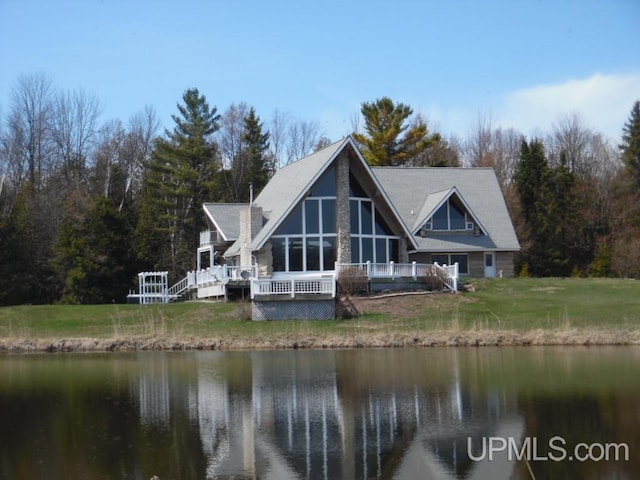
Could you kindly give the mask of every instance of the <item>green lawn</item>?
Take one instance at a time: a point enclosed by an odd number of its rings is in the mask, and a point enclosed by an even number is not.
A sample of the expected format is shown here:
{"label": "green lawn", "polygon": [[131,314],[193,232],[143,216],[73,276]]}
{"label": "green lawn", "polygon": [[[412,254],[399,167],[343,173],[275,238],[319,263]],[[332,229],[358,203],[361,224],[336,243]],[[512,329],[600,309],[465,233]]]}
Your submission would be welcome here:
{"label": "green lawn", "polygon": [[469,295],[478,301],[462,303],[460,310],[467,326],[477,323],[495,328],[518,329],[587,327],[596,326],[627,327],[640,324],[640,282],[635,280],[611,279],[554,278],[548,279],[521,278],[523,279],[510,279],[482,280],[477,282],[478,291]]}
{"label": "green lawn", "polygon": [[609,279],[514,279],[474,280],[477,291],[458,294],[437,294],[394,298],[387,301],[387,310],[365,312],[362,316],[351,320],[251,322],[247,320],[248,303],[192,302],[163,305],[98,305],[76,306],[61,305],[0,307],[0,339],[51,338],[119,338],[137,336],[172,338],[222,338],[246,341],[248,345],[259,340],[290,338],[336,338],[352,336],[408,334],[441,331],[520,331],[592,328],[637,330],[640,323],[640,282],[633,280]]}

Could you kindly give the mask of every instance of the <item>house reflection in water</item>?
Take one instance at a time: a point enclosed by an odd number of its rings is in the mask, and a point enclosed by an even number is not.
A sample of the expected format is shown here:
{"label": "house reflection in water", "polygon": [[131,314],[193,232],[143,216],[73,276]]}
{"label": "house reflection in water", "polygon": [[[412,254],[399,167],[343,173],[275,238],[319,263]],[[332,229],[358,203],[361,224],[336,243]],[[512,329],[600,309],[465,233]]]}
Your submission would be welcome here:
{"label": "house reflection in water", "polygon": [[[496,436],[522,438],[525,423],[517,413],[516,399],[502,393],[470,389],[474,382],[461,382],[455,348],[447,359],[440,364],[420,365],[407,369],[406,362],[398,362],[399,351],[386,359],[384,351],[374,356],[355,351],[216,353],[197,360],[197,377],[188,382],[188,400],[182,400],[198,427],[203,451],[207,458],[207,478],[436,478],[507,478],[514,474],[515,464],[497,456],[490,462],[473,462],[466,451],[469,436],[478,447],[484,437]],[[157,422],[168,410],[164,402],[169,398],[158,391],[168,389],[159,377],[157,388],[143,385],[146,377],[140,377],[141,413]]]}

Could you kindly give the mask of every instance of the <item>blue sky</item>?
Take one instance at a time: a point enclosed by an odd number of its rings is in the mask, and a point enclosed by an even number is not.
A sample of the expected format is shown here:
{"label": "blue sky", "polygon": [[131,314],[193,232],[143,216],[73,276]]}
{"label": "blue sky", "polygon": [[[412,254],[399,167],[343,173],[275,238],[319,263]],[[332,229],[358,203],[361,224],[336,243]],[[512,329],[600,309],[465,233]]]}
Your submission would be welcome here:
{"label": "blue sky", "polygon": [[194,0],[0,0],[0,114],[8,113],[10,93],[20,74],[45,72],[61,90],[83,88],[98,95],[103,107],[102,120],[127,119],[146,105],[154,106],[164,127],[172,127],[176,106],[186,88],[197,87],[221,113],[232,103],[245,102],[255,107],[259,116],[267,122],[276,109],[306,121],[317,121],[327,137],[336,140],[349,132],[361,103],[385,96],[407,104],[445,134],[466,135],[480,114],[492,117],[495,124],[516,128],[529,135],[547,131],[561,114],[580,113],[587,125],[617,141],[634,101],[640,99],[640,0],[409,1],[347,0],[198,1]]}

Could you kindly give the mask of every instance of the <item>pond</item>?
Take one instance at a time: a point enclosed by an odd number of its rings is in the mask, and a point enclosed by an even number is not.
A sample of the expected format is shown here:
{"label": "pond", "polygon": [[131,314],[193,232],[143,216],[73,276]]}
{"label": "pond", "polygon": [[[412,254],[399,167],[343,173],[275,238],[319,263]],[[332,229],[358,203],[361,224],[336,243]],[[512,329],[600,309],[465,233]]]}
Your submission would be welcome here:
{"label": "pond", "polygon": [[640,478],[640,347],[503,347],[414,349],[27,355],[0,357],[0,479],[149,479],[156,474],[161,480],[230,478],[295,479],[375,478],[402,479],[426,478],[445,479]]}

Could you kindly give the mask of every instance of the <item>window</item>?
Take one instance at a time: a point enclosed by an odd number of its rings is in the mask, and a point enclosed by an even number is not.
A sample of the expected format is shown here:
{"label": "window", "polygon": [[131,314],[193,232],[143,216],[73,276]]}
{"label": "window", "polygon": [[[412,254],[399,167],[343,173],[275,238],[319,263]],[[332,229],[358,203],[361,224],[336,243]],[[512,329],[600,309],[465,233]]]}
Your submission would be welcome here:
{"label": "window", "polygon": [[294,209],[287,220],[281,225],[272,237],[273,268],[275,272],[315,271],[331,270],[335,269],[336,253],[336,210],[335,187],[335,168],[330,168],[316,184],[310,196]]}
{"label": "window", "polygon": [[323,175],[311,191],[311,197],[336,197],[336,174],[335,167],[331,166]]}
{"label": "window", "polygon": [[[371,200],[367,198],[353,197],[350,200],[351,246],[352,263],[365,263],[369,261],[375,263],[386,263],[398,260],[398,236],[394,234]],[[352,177],[352,192],[354,189]]]}
{"label": "window", "polygon": [[441,265],[452,265],[458,262],[458,270],[460,274],[469,274],[468,259],[468,254],[431,254],[431,260],[433,263],[437,263]]}
{"label": "window", "polygon": [[315,234],[319,233],[319,202],[315,200],[304,201],[305,211],[305,232],[308,233]]}
{"label": "window", "polygon": [[[307,198],[296,207],[272,237],[273,268],[275,272],[320,271],[334,270],[337,256],[337,244],[335,167],[331,167],[318,181]],[[376,263],[385,263],[398,260],[399,237],[395,235],[374,204],[366,195],[354,176],[350,174],[350,215],[352,263],[364,263],[368,261]]]}
{"label": "window", "polygon": [[322,220],[322,230],[324,234],[336,233],[336,199],[323,199],[321,202],[322,212],[321,216]]}
{"label": "window", "polygon": [[469,219],[459,199],[451,196],[433,215],[425,224],[426,230],[472,230],[474,226],[473,222]]}

